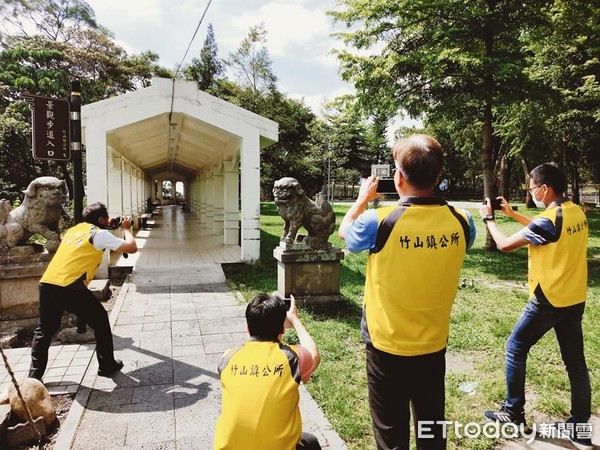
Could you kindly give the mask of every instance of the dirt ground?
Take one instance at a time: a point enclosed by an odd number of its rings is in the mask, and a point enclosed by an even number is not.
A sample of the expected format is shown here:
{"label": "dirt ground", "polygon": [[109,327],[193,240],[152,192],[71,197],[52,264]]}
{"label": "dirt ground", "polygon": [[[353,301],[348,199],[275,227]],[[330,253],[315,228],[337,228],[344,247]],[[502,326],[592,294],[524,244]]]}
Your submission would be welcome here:
{"label": "dirt ground", "polygon": [[[21,450],[54,450],[55,441],[61,426],[68,414],[74,399],[74,395],[65,395],[59,395],[51,396],[57,416],[57,420],[54,426],[48,430],[46,435],[39,444],[35,443],[26,446],[10,447],[10,449]],[[111,294],[110,298],[102,303],[109,315],[119,294],[126,277],[126,274],[115,280],[111,280],[110,286]],[[30,347],[33,333],[29,332],[27,333],[21,333],[17,342],[10,345],[15,348],[20,347]],[[59,340],[55,338],[51,345],[59,345],[63,344]],[[0,449],[5,448],[0,443]],[[16,423],[11,423],[10,426],[16,425]]]}

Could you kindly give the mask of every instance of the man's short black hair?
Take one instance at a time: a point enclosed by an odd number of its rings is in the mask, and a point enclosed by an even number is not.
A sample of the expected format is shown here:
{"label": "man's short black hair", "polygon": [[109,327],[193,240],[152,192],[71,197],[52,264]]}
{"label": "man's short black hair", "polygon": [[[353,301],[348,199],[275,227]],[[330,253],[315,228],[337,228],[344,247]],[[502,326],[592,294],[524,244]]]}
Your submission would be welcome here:
{"label": "man's short black hair", "polygon": [[269,295],[265,293],[260,293],[251,300],[246,309],[246,319],[250,335],[255,338],[261,340],[269,340],[276,341],[283,331],[287,308],[284,302],[280,297]]}
{"label": "man's short black hair", "polygon": [[101,202],[97,202],[87,206],[82,213],[82,217],[83,221],[89,223],[93,224],[97,226],[101,226],[99,222],[99,217],[105,218],[109,217],[107,209],[105,205]]}
{"label": "man's short black hair", "polygon": [[542,185],[544,184],[552,188],[556,194],[564,194],[566,187],[566,178],[562,169],[554,162],[540,164],[531,171],[530,176],[535,185]]}

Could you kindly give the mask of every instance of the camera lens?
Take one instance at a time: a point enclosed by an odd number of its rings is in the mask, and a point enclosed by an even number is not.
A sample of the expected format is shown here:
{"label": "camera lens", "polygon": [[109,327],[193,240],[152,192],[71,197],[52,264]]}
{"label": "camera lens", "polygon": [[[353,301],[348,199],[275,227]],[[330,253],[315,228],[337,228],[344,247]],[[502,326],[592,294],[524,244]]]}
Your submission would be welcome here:
{"label": "camera lens", "polygon": [[122,219],[121,217],[114,217],[111,224],[111,228],[116,229],[117,229],[120,227]]}

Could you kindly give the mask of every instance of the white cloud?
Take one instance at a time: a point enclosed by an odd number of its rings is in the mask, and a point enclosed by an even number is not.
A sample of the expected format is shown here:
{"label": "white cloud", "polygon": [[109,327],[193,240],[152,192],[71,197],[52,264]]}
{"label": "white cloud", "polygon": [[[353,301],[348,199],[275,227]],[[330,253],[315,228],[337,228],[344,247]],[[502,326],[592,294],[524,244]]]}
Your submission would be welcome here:
{"label": "white cloud", "polygon": [[323,105],[326,103],[331,101],[337,97],[348,94],[352,94],[354,91],[351,85],[345,84],[331,91],[310,95],[306,95],[292,92],[287,94],[292,98],[300,100],[303,99],[305,104],[310,107],[313,112],[319,116],[323,116]]}
{"label": "white cloud", "polygon": [[[267,45],[279,83],[280,89],[297,98],[304,96],[308,105],[319,111],[322,97],[333,98],[339,92],[345,93],[352,88],[341,81],[337,74],[338,62],[330,50],[341,43],[329,35],[335,29],[331,19],[325,12],[333,7],[333,0],[213,0],[186,58],[185,63],[198,56],[205,39],[208,23],[213,24],[220,57],[224,58],[237,49],[251,27],[264,21],[267,31]],[[98,22],[114,32],[116,42],[132,54],[150,50],[160,55],[160,64],[173,69],[182,58],[194,31],[206,7],[208,0],[182,0],[175,2],[168,0],[87,0],[96,13]]]}

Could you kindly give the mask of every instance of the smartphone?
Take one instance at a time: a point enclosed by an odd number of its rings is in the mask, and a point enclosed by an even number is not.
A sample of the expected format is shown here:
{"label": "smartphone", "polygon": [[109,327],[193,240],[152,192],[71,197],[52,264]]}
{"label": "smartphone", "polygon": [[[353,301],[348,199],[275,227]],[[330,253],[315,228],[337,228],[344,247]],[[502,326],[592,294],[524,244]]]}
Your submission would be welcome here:
{"label": "smartphone", "polygon": [[500,210],[502,209],[501,205],[502,201],[501,199],[491,199],[491,205],[493,210]]}
{"label": "smartphone", "polygon": [[283,300],[286,306],[286,310],[289,310],[291,306],[291,298],[287,297],[285,297],[277,291],[275,291],[271,294],[274,296],[279,298]]}
{"label": "smartphone", "polygon": [[396,193],[394,181],[394,179],[381,179],[380,177],[378,184],[376,192],[379,193]]}

